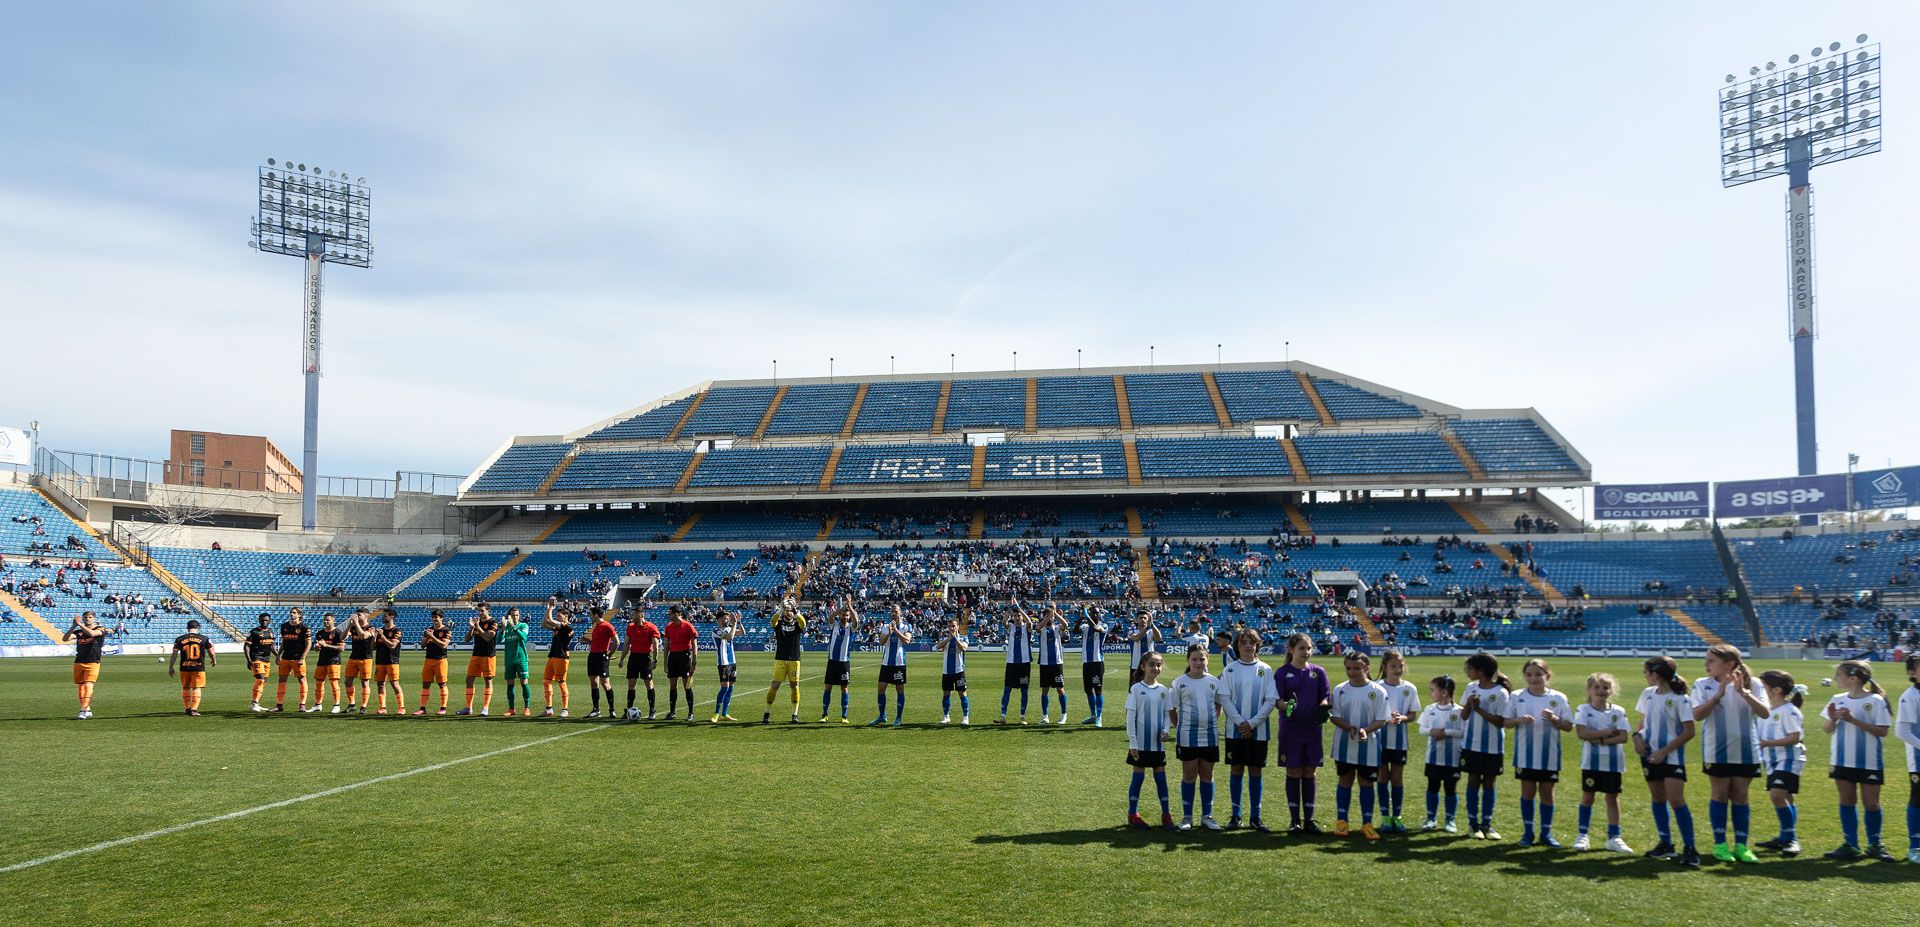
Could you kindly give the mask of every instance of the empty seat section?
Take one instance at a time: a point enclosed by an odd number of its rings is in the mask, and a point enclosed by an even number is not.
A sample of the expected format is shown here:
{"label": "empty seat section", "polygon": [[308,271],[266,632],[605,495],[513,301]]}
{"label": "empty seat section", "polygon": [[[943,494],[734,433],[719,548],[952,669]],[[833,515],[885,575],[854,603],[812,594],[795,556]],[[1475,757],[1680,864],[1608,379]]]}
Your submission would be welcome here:
{"label": "empty seat section", "polygon": [[1202,376],[1197,373],[1127,375],[1124,379],[1132,423],[1137,425],[1217,424],[1218,418]]}
{"label": "empty seat section", "polygon": [[1871,534],[1843,535],[1804,535],[1791,538],[1729,539],[1734,554],[1742,564],[1751,592],[1756,595],[1787,594],[1797,586],[1806,594],[1826,596],[1889,587],[1889,580],[1898,573],[1910,576],[1917,570],[1902,563],[1920,553],[1920,539],[1896,540],[1908,536],[1906,532],[1895,534],[1879,532]]}
{"label": "empty seat section", "polygon": [[1450,446],[1439,435],[1429,432],[1346,434],[1308,434],[1295,438],[1294,443],[1309,473],[1316,475],[1351,474],[1355,475],[1437,473],[1465,473],[1464,467]]}
{"label": "empty seat section", "polygon": [[1026,381],[1022,379],[996,379],[992,380],[957,380],[953,382],[944,421],[944,430],[949,431],[976,428],[993,428],[1018,430],[1024,427],[1026,417],[1025,410]]}
{"label": "empty seat section", "polygon": [[570,446],[565,444],[538,444],[534,445],[515,445],[507,449],[475,482],[471,488],[472,492],[519,492],[536,490],[568,451]]}
{"label": "empty seat section", "polygon": [[1272,419],[1284,419],[1302,421],[1318,421],[1318,415],[1292,371],[1228,371],[1216,373],[1214,378],[1221,392],[1231,418],[1235,422]]}
{"label": "empty seat section", "polygon": [[686,518],[680,514],[668,515],[646,510],[573,513],[544,543],[551,544],[567,544],[617,541],[654,542],[668,540]]}
{"label": "empty seat section", "polygon": [[773,416],[766,434],[776,436],[824,434],[839,434],[859,386],[854,383],[796,385],[790,387]]}
{"label": "empty seat section", "polygon": [[1330,414],[1337,420],[1409,418],[1419,417],[1421,413],[1417,407],[1340,381],[1314,378],[1312,383]]}
{"label": "empty seat section", "polygon": [[691,485],[697,486],[813,485],[819,482],[830,448],[823,446],[798,447],[731,448],[708,453],[699,468],[695,470]]}
{"label": "empty seat section", "polygon": [[1218,477],[1291,477],[1291,469],[1281,444],[1274,438],[1240,437],[1207,438],[1142,439],[1135,442],[1142,477],[1148,479],[1213,478]]}
{"label": "empty seat section", "polygon": [[384,593],[437,559],[428,555],[404,557],[164,548],[154,548],[151,553],[163,566],[190,587],[205,594],[247,594],[284,596],[323,595],[337,589],[343,596],[370,596]]}
{"label": "empty seat section", "polygon": [[987,445],[984,479],[989,482],[1075,480],[1124,480],[1127,474],[1123,448],[1119,440],[1046,442],[1042,441],[1006,442]]}
{"label": "empty seat section", "polygon": [[1471,534],[1474,530],[1448,503],[1434,500],[1376,500],[1370,501],[1309,504],[1300,507],[1315,534]]}
{"label": "empty seat section", "polygon": [[[489,552],[461,552],[447,559],[398,594],[398,599],[414,601],[441,601],[459,598],[511,558],[512,553],[504,551]],[[309,620],[316,616],[309,614]]]}
{"label": "empty seat section", "polygon": [[1489,420],[1463,420],[1452,423],[1450,429],[1470,451],[1483,469],[1491,473],[1577,471],[1577,466],[1565,450],[1530,419],[1493,419]]}
{"label": "empty seat section", "polygon": [[1117,427],[1119,423],[1117,400],[1111,376],[1063,376],[1039,378],[1036,382],[1037,424],[1039,428],[1055,428],[1085,426]]}
{"label": "empty seat section", "polygon": [[681,437],[708,436],[741,436],[754,434],[777,388],[772,386],[732,387],[710,389],[681,432]]}
{"label": "empty seat section", "polygon": [[894,432],[924,432],[931,429],[940,391],[940,383],[936,381],[912,381],[902,382],[887,381],[872,383],[862,404],[856,423],[856,433]]}
{"label": "empty seat section", "polygon": [[551,487],[552,492],[595,489],[672,487],[676,485],[692,456],[692,451],[676,450],[651,450],[647,451],[625,451],[579,454]]}
{"label": "empty seat section", "polygon": [[672,432],[694,397],[690,395],[664,404],[655,408],[601,429],[584,437],[583,441],[602,441],[663,438]]}
{"label": "empty seat section", "polygon": [[966,482],[971,476],[972,448],[964,442],[937,444],[893,444],[849,445],[844,448],[836,469],[834,484],[879,483],[923,483]]}
{"label": "empty seat section", "polygon": [[1727,585],[1718,557],[1710,539],[1606,542],[1533,542],[1533,555],[1545,573],[1544,578],[1565,594],[1578,584],[1589,594],[1604,596],[1638,596],[1647,594],[1646,582],[1656,580],[1666,583],[1670,594],[1681,594],[1686,587],[1709,591]]}

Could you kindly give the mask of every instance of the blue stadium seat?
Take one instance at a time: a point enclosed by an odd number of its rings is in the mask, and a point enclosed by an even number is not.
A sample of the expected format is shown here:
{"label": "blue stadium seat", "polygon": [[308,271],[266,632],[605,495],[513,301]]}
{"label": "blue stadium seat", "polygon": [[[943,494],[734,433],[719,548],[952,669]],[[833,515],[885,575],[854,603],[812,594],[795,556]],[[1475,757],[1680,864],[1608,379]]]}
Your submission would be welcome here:
{"label": "blue stadium seat", "polygon": [[1236,422],[1277,419],[1313,422],[1319,420],[1318,415],[1292,371],[1225,371],[1216,373],[1214,377],[1232,420]]}
{"label": "blue stadium seat", "polygon": [[722,449],[709,452],[693,475],[691,486],[816,485],[819,481],[831,449],[824,446],[771,446],[767,447]]}
{"label": "blue stadium seat", "polygon": [[1038,378],[1036,382],[1037,428],[1081,427],[1086,426],[1115,427],[1119,425],[1117,398],[1111,376],[1059,376]]}
{"label": "blue stadium seat", "polygon": [[878,444],[846,446],[836,467],[834,484],[891,483],[931,483],[964,482],[971,478],[972,448],[961,441],[935,444]]}
{"label": "blue stadium seat", "polygon": [[710,389],[680,432],[681,437],[713,437],[746,436],[754,433],[777,389],[772,386],[722,387]]}
{"label": "blue stadium seat", "polygon": [[1024,428],[1026,417],[1025,409],[1026,379],[993,379],[989,380],[953,380],[944,421],[945,431],[981,428],[1016,430]]}
{"label": "blue stadium seat", "polygon": [[858,389],[857,383],[835,383],[830,384],[804,384],[790,387],[776,411],[767,431],[768,436],[839,434]]}
{"label": "blue stadium seat", "polygon": [[1130,374],[1124,378],[1132,422],[1136,425],[1218,424],[1217,415],[1201,375],[1197,373]]}
{"label": "blue stadium seat", "polygon": [[1127,473],[1122,443],[1118,440],[1090,441],[1031,441],[1005,442],[987,445],[984,479],[988,482],[1074,480],[1125,480]]}
{"label": "blue stadium seat", "polygon": [[856,423],[856,433],[923,432],[930,430],[940,394],[940,383],[936,381],[882,381],[872,383],[862,404]]}
{"label": "blue stadium seat", "polygon": [[1429,432],[1401,432],[1397,433],[1326,433],[1304,434],[1294,439],[1294,443],[1310,475],[1360,475],[1381,474],[1466,473],[1465,468],[1451,447],[1439,435]]}
{"label": "blue stadium seat", "polygon": [[1485,471],[1492,473],[1537,473],[1577,471],[1578,467],[1567,453],[1531,419],[1479,419],[1452,422],[1449,429],[1465,445]]}
{"label": "blue stadium seat", "polygon": [[1421,415],[1420,410],[1410,404],[1353,386],[1345,382],[1313,377],[1313,385],[1331,415],[1337,420],[1416,418]]}
{"label": "blue stadium seat", "polygon": [[565,444],[531,444],[511,446],[473,483],[470,492],[531,492],[537,489],[569,450],[570,446]]}
{"label": "blue stadium seat", "polygon": [[1138,439],[1136,445],[1142,479],[1179,479],[1256,477],[1291,478],[1291,468],[1280,442],[1275,438],[1235,437],[1204,438]]}
{"label": "blue stadium seat", "polygon": [[584,437],[583,441],[602,441],[665,438],[677,424],[694,397],[690,395],[672,401],[648,411],[603,428]]}
{"label": "blue stadium seat", "polygon": [[551,487],[552,493],[572,490],[671,487],[676,485],[693,455],[689,450],[644,450],[640,451],[585,452],[577,456]]}

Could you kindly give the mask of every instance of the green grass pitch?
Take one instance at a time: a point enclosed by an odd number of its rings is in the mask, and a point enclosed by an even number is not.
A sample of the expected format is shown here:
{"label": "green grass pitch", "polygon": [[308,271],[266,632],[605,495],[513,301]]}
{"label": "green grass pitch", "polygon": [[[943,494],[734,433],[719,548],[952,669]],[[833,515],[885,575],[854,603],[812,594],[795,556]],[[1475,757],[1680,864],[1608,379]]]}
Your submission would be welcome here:
{"label": "green grass pitch", "polygon": [[[821,654],[807,655],[799,726],[787,724],[784,691],[771,726],[757,724],[771,667],[764,653],[745,656],[733,713],[753,724],[707,725],[715,689],[710,661],[699,669],[700,724],[586,722],[587,689],[576,665],[572,721],[252,715],[244,710],[251,678],[231,656],[213,673],[201,720],[179,716],[178,690],[151,656],[109,660],[91,722],[76,722],[67,661],[0,661],[0,867],[413,770],[424,771],[0,874],[0,924],[583,924],[772,925],[1245,923],[1570,924],[1910,924],[1920,906],[1920,866],[1820,861],[1838,841],[1834,790],[1816,761],[1801,794],[1803,858],[1689,871],[1634,856],[1516,848],[1518,785],[1502,780],[1497,816],[1506,844],[1426,833],[1381,840],[1124,830],[1123,662],[1110,661],[1108,728],[997,727],[999,655],[973,659],[973,728],[940,728],[936,657],[914,655],[905,729],[873,729],[876,655],[856,661],[852,726],[819,725]],[[1605,668],[1620,678],[1629,703],[1642,687],[1636,661],[1555,660],[1555,686],[1578,702],[1586,673]],[[1905,771],[1890,737],[1885,842],[1904,848]],[[1625,833],[1637,851],[1653,843],[1644,787],[1628,775]],[[1707,842],[1707,786],[1694,755],[1689,795],[1703,847]],[[1562,782],[1556,831],[1570,844],[1576,825],[1577,783]],[[1825,701],[1826,663],[1782,664],[1813,687],[1809,716]],[[1457,659],[1415,659],[1408,676],[1421,685],[1435,672],[1461,673]],[[1760,787],[1753,792],[1756,837],[1772,836],[1776,821]],[[1407,777],[1409,818],[1422,816],[1424,784],[1414,766]],[[1285,821],[1284,792],[1277,774],[1265,794],[1269,820]],[[1321,775],[1319,820],[1334,820],[1332,768]],[[1073,720],[1086,715],[1076,666],[1068,667]],[[1888,666],[1883,681],[1895,699],[1907,684]],[[1808,750],[1824,759],[1826,738],[1814,727]],[[1224,766],[1218,772],[1220,817],[1228,794]]]}

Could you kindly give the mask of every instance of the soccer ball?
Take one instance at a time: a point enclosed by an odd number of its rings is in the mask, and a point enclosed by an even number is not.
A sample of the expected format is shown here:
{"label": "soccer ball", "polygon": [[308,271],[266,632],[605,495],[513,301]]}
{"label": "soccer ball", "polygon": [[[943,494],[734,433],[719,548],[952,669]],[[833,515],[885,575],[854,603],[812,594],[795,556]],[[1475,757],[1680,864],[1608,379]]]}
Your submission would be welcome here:
{"label": "soccer ball", "polygon": [[1831,678],[1822,678],[1820,681],[1820,685],[1824,688],[1828,688],[1832,686],[1833,682]]}

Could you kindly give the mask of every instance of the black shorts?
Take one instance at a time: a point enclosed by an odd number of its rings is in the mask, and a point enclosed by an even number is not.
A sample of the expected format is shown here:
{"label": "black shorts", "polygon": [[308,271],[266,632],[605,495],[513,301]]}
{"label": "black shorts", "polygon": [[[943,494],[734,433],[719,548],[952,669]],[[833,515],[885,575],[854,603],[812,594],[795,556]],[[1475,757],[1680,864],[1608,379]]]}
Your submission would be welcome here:
{"label": "black shorts", "polygon": [[1095,661],[1082,664],[1082,671],[1083,685],[1095,691],[1103,690],[1104,670],[1104,661]]}
{"label": "black shorts", "polygon": [[1353,775],[1361,781],[1368,782],[1373,782],[1377,780],[1379,773],[1379,767],[1375,765],[1352,764],[1336,760],[1336,773],[1341,776]]}
{"label": "black shorts", "polygon": [[1646,781],[1651,782],[1667,780],[1674,780],[1685,781],[1688,775],[1685,767],[1670,763],[1648,764],[1643,761],[1643,775]]}
{"label": "black shorts", "polygon": [[693,650],[685,651],[669,651],[667,658],[667,675],[669,679],[684,678],[690,678],[694,668]]}
{"label": "black shorts", "polygon": [[1461,770],[1470,775],[1481,776],[1500,776],[1504,768],[1504,754],[1475,751],[1463,751]]}
{"label": "black shorts", "polygon": [[1832,766],[1829,771],[1829,778],[1838,781],[1845,781],[1862,784],[1882,784],[1885,780],[1885,774],[1884,770],[1842,766]]}
{"label": "black shorts", "polygon": [[1800,774],[1783,771],[1769,773],[1766,779],[1766,788],[1770,790],[1780,789],[1790,795],[1798,795],[1800,788]]}
{"label": "black shorts", "polygon": [[1748,779],[1759,778],[1761,774],[1761,768],[1759,764],[1710,763],[1705,765],[1704,772],[1709,778],[1744,778]]}
{"label": "black shorts", "polygon": [[882,686],[891,684],[905,685],[907,681],[907,669],[905,665],[895,666],[883,665],[879,668],[878,677],[879,682]]}
{"label": "black shorts", "polygon": [[1461,774],[1461,768],[1452,766],[1444,766],[1433,764],[1426,764],[1424,768],[1425,777],[1430,781],[1443,782],[1454,782],[1458,780]]}
{"label": "black shorts", "polygon": [[1005,665],[1004,686],[1012,688],[1026,688],[1030,685],[1031,669],[1031,664],[1023,663],[1009,663]]}
{"label": "black shorts", "polygon": [[717,666],[718,671],[719,683],[723,685],[733,685],[737,680],[738,664],[721,664]]}
{"label": "black shorts", "polygon": [[1916,771],[1909,774],[1910,788],[1909,807],[1920,807],[1920,771]]}
{"label": "black shorts", "polygon": [[654,659],[652,653],[629,652],[626,667],[626,676],[628,680],[642,679],[651,682],[654,674]]}
{"label": "black shorts", "polygon": [[1622,773],[1615,771],[1581,770],[1582,791],[1590,793],[1616,795],[1622,793]]}
{"label": "black shorts", "polygon": [[942,673],[942,692],[957,692],[964,693],[968,690],[965,671],[957,673]]}
{"label": "black shorts", "polygon": [[1382,748],[1381,766],[1398,765],[1404,765],[1408,758],[1408,751]]}
{"label": "black shorts", "polygon": [[589,653],[587,674],[589,678],[605,677],[610,675],[609,670],[611,658],[611,653]]}
{"label": "black shorts", "polygon": [[1555,783],[1559,781],[1559,770],[1515,767],[1515,779],[1522,782]]}
{"label": "black shorts", "polygon": [[1190,761],[1198,761],[1216,764],[1219,760],[1220,752],[1218,746],[1206,747],[1196,747],[1176,746],[1176,758],[1183,762]]}
{"label": "black shorts", "polygon": [[1245,766],[1257,769],[1263,767],[1268,756],[1269,742],[1252,738],[1231,738],[1226,740],[1224,753],[1227,763],[1234,766]]}
{"label": "black shorts", "polygon": [[1164,749],[1155,751],[1137,751],[1137,758],[1130,757],[1127,762],[1129,766],[1143,769],[1161,767],[1165,765],[1166,755]]}
{"label": "black shorts", "polygon": [[828,660],[825,676],[825,686],[846,686],[851,684],[851,665],[849,661]]}
{"label": "black shorts", "polygon": [[1039,664],[1040,687],[1044,689],[1058,689],[1064,687],[1064,664]]}

